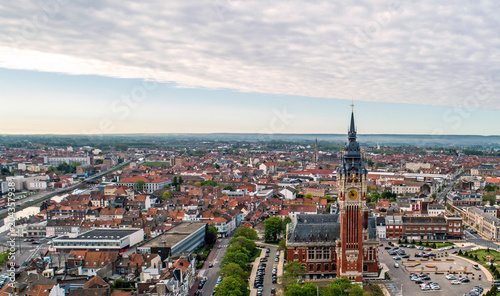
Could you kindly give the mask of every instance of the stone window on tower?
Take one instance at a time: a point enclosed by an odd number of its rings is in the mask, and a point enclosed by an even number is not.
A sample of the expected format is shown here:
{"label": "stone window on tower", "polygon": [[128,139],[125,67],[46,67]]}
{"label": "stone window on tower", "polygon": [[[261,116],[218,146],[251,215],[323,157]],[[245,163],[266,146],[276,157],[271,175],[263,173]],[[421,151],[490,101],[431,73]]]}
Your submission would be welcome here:
{"label": "stone window on tower", "polygon": [[295,254],[294,256],[294,260],[298,260],[298,254]]}
{"label": "stone window on tower", "polygon": [[368,260],[373,260],[373,249],[371,246],[369,249],[368,256]]}

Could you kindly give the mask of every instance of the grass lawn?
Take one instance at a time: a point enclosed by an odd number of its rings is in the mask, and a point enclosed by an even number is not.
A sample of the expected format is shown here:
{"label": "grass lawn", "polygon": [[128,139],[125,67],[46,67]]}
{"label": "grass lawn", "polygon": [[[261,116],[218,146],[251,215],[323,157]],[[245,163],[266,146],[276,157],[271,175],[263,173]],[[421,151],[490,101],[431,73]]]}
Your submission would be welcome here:
{"label": "grass lawn", "polygon": [[142,165],[147,166],[162,166],[164,165],[169,166],[170,164],[170,162],[146,162]]}
{"label": "grass lawn", "polygon": [[[445,247],[452,246],[455,244],[451,242],[435,242],[436,246],[436,248],[441,248]],[[415,245],[420,246],[422,246],[432,248],[434,242],[430,242],[426,244],[423,244],[426,242],[421,242],[419,245],[419,242],[415,242]]]}
{"label": "grass lawn", "polygon": [[490,248],[489,253],[487,249],[479,249],[481,250],[477,250],[470,252],[466,252],[469,254],[477,255],[479,261],[486,262],[485,256],[490,256],[496,261],[500,261],[500,252],[491,249]]}

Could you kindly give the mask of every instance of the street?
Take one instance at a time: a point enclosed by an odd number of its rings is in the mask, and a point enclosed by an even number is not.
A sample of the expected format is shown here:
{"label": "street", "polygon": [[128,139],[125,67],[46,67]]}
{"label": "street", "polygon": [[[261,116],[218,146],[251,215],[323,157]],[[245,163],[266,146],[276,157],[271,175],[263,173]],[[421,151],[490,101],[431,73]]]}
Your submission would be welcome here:
{"label": "street", "polygon": [[[51,239],[43,238],[35,238],[35,241],[40,243],[38,244],[34,244],[31,242],[25,242],[26,238],[16,237],[16,246],[15,244],[17,250],[15,254],[15,258],[14,262],[15,262],[21,266],[27,261],[35,257],[39,257],[41,251],[48,247],[47,243]],[[5,233],[0,234],[0,249],[3,251],[10,247],[8,243],[10,238],[7,234],[7,232],[3,232]]]}
{"label": "street", "polygon": [[[204,286],[202,290],[203,295],[212,295],[214,289],[217,282],[218,277],[217,272],[220,270],[219,266],[226,249],[229,241],[232,237],[232,235],[228,236],[230,237],[224,238],[219,238],[214,246],[215,255],[213,256],[211,261],[207,262],[204,266],[204,269],[200,270],[199,277],[207,277],[207,281]],[[208,268],[209,263],[213,264],[213,268]],[[219,250],[218,246],[222,247]]]}

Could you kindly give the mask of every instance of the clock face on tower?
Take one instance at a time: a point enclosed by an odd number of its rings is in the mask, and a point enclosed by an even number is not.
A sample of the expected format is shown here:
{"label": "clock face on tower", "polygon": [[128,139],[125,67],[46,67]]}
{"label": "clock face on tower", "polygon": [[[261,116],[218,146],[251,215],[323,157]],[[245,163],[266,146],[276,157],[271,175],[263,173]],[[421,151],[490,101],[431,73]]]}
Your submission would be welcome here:
{"label": "clock face on tower", "polygon": [[348,196],[351,200],[355,200],[358,196],[358,192],[355,190],[351,190],[348,192]]}

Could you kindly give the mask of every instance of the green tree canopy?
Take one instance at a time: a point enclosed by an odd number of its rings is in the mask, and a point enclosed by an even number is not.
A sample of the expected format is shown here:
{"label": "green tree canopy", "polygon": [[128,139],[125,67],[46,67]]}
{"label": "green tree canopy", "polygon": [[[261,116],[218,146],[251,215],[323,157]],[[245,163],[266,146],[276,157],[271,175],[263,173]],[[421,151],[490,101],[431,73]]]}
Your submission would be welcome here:
{"label": "green tree canopy", "polygon": [[139,191],[142,191],[144,187],[145,183],[145,181],[141,180],[139,180],[134,183],[134,188]]}
{"label": "green tree canopy", "polygon": [[268,242],[277,242],[278,238],[281,233],[283,229],[283,227],[282,220],[278,217],[269,217],[264,221],[265,231],[265,241]]}
{"label": "green tree canopy", "polygon": [[218,232],[216,227],[212,225],[209,225],[206,232],[205,238],[205,242],[210,245],[216,244],[215,243],[216,241],[218,236]]}
{"label": "green tree canopy", "polygon": [[230,185],[228,185],[224,187],[223,190],[235,191],[234,190],[234,188]]}
{"label": "green tree canopy", "polygon": [[222,277],[223,279],[227,277],[235,275],[243,279],[249,278],[248,277],[248,272],[244,271],[238,264],[234,263],[230,263],[226,265],[223,268],[218,271],[218,275]]}
{"label": "green tree canopy", "polygon": [[235,231],[234,236],[235,237],[239,237],[241,236],[251,240],[258,240],[259,238],[257,233],[255,230],[255,229],[245,226],[241,226]]}
{"label": "green tree canopy", "polygon": [[337,278],[330,284],[326,287],[320,288],[320,295],[324,295],[324,296],[328,295],[349,296],[361,296],[365,293],[362,288],[356,284],[352,284],[348,279],[342,278]]}
{"label": "green tree canopy", "polygon": [[488,203],[492,206],[496,203],[496,199],[495,194],[489,193],[485,193],[487,194],[483,194],[483,201],[490,202]]}
{"label": "green tree canopy", "polygon": [[215,187],[219,184],[217,182],[210,180],[205,180],[201,182],[201,186],[208,186]]}
{"label": "green tree canopy", "polygon": [[236,263],[237,264],[244,270],[248,270],[249,268],[248,269],[249,256],[247,251],[240,246],[238,247],[242,248],[241,250],[230,251],[228,247],[222,260],[221,261],[220,266],[223,267],[228,264],[232,263]]}
{"label": "green tree canopy", "polygon": [[163,191],[165,192],[162,192],[161,197],[162,200],[165,200],[171,198],[171,194],[167,191]]}
{"label": "green tree canopy", "polygon": [[255,254],[256,250],[257,250],[255,242],[252,240],[250,240],[242,236],[238,236],[240,237],[233,237],[229,242],[230,245],[233,246],[239,245],[246,249],[249,253],[251,255]]}
{"label": "green tree canopy", "polygon": [[305,194],[304,198],[307,199],[312,199],[312,194],[310,193],[306,193],[308,194]]}
{"label": "green tree canopy", "polygon": [[[287,290],[285,292],[285,296],[317,296],[317,290],[316,286],[312,283],[307,283],[303,285],[300,285],[295,283],[288,286]],[[336,294],[330,294],[333,295],[338,295]]]}
{"label": "green tree canopy", "polygon": [[223,279],[215,289],[215,296],[245,296],[249,295],[249,291],[247,285],[243,279],[237,276],[231,276]]}
{"label": "green tree canopy", "polygon": [[305,273],[305,269],[300,263],[293,261],[288,263],[284,266],[284,267],[282,276],[280,277],[281,281],[281,286],[284,291],[286,291],[290,285],[295,284],[298,282],[299,278],[303,277]]}
{"label": "green tree canopy", "polygon": [[489,184],[486,184],[484,188],[485,190],[489,192],[494,191],[499,189],[498,186]]}

